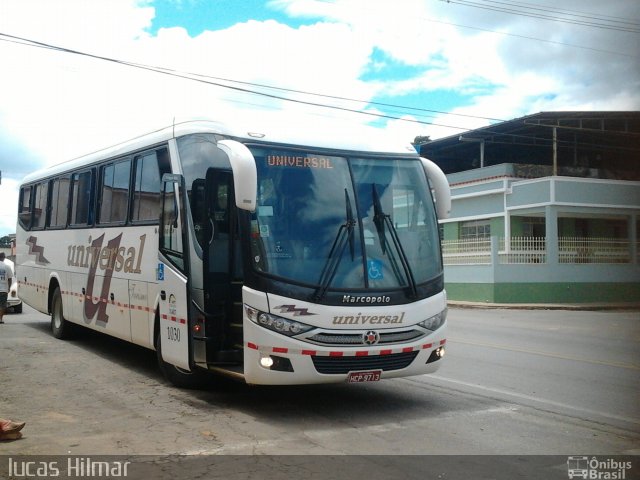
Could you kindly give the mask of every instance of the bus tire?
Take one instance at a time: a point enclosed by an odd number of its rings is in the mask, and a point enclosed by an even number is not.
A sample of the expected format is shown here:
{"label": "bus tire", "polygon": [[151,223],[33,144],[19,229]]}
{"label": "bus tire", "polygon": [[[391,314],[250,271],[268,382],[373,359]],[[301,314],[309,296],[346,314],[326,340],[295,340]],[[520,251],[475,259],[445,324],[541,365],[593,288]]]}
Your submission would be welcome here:
{"label": "bus tire", "polygon": [[205,372],[195,371],[196,372],[188,371],[164,361],[162,354],[160,330],[158,327],[155,338],[156,347],[157,361],[160,369],[165,379],[178,388],[193,389],[200,389],[204,387],[208,377]]}
{"label": "bus tire", "polygon": [[60,339],[66,339],[71,337],[72,331],[72,325],[64,317],[62,298],[59,287],[56,287],[53,294],[51,306],[51,329],[54,337]]}

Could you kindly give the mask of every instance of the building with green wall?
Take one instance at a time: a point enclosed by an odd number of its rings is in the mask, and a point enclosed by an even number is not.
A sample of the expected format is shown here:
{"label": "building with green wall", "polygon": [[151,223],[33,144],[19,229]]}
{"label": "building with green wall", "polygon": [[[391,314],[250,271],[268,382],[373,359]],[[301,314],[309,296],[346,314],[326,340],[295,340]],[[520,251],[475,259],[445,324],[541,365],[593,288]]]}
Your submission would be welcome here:
{"label": "building with green wall", "polygon": [[446,173],[452,189],[452,210],[450,218],[441,221],[446,289],[451,300],[499,303],[551,303],[640,302],[640,268],[638,252],[640,241],[640,112],[544,112],[426,143],[420,146],[421,155],[437,163]]}

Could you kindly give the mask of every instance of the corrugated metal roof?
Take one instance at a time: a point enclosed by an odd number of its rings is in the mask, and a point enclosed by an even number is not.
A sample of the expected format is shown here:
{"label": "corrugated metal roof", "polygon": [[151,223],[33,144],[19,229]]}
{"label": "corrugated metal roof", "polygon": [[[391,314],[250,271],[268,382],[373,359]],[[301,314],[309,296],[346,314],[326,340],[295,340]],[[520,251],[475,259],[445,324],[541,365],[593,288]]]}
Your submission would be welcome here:
{"label": "corrugated metal roof", "polygon": [[552,162],[555,130],[559,164],[570,167],[581,167],[616,171],[616,178],[620,177],[622,171],[640,171],[640,111],[560,111],[556,112],[542,112],[491,125],[433,141],[420,146],[421,155],[432,160],[447,173],[462,171],[480,167],[480,145],[484,144],[484,166],[504,163],[523,163],[549,166]]}

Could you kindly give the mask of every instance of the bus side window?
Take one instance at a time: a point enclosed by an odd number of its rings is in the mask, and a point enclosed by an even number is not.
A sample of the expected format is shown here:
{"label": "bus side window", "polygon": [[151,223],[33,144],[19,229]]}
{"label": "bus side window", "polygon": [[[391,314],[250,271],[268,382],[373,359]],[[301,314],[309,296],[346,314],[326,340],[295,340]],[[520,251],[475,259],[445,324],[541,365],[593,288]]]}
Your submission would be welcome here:
{"label": "bus side window", "polygon": [[164,185],[162,212],[160,222],[160,250],[166,257],[183,272],[185,267],[182,237],[182,220],[180,217],[180,210],[177,201],[177,193],[174,183],[167,181]]}
{"label": "bus side window", "polygon": [[128,159],[123,161],[119,161],[106,165],[102,167],[101,184],[99,203],[99,216],[98,220],[100,224],[120,224],[125,222],[127,217],[129,193],[130,169],[131,161]]}
{"label": "bus side window", "polygon": [[48,195],[48,182],[44,182],[34,186],[33,211],[33,222],[30,228],[39,230],[44,228],[46,219]]}
{"label": "bus side window", "polygon": [[197,178],[192,184],[190,195],[190,203],[196,238],[201,248],[204,248],[206,243],[210,237],[209,226],[209,222],[207,214],[205,180],[201,178]]}
{"label": "bus side window", "polygon": [[69,208],[69,193],[70,179],[69,175],[64,177],[56,178],[51,183],[50,208],[50,213],[48,223],[48,228],[65,228],[67,224]]}
{"label": "bus side window", "polygon": [[78,226],[89,225],[93,225],[93,210],[92,193],[93,175],[91,170],[78,173],[74,173],[72,177],[72,184],[71,189],[72,193],[71,216],[71,225]]}
{"label": "bus side window", "polygon": [[31,230],[31,186],[26,186],[21,188],[20,192],[19,209],[19,221],[22,227],[26,230]]}
{"label": "bus side window", "polygon": [[163,174],[170,173],[170,164],[168,152],[166,148],[161,148],[156,151],[144,154],[135,158],[133,195],[131,213],[131,218],[132,222],[158,222],[160,214],[161,180]]}

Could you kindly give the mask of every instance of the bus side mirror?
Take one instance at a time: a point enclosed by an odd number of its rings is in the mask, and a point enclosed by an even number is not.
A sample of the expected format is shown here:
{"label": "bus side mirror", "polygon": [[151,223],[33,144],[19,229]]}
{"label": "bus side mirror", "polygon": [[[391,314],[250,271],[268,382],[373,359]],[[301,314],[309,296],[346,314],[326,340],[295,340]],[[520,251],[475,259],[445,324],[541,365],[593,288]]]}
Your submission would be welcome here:
{"label": "bus side mirror", "polygon": [[235,201],[237,208],[250,211],[255,211],[257,198],[257,170],[254,157],[248,148],[242,143],[232,140],[221,140],[217,144],[220,149],[226,153],[229,159],[233,173],[235,196]]}
{"label": "bus side mirror", "polygon": [[432,188],[433,192],[437,215],[439,219],[449,218],[451,209],[451,193],[449,184],[445,174],[435,163],[427,159],[421,157],[422,163]]}

